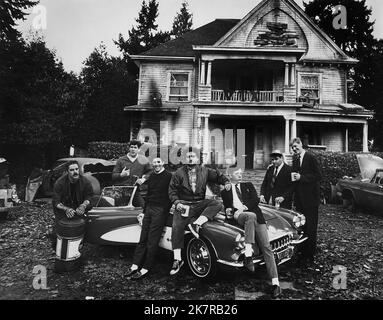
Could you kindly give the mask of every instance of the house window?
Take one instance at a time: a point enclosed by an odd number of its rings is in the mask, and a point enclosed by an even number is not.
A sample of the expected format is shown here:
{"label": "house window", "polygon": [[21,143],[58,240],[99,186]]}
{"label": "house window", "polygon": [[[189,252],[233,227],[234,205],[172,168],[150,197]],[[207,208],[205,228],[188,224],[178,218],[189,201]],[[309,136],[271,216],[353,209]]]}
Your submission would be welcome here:
{"label": "house window", "polygon": [[309,102],[319,103],[320,99],[320,75],[318,74],[301,74],[300,77],[300,98],[302,99],[306,99],[308,103]]}
{"label": "house window", "polygon": [[170,76],[168,95],[168,101],[186,101],[190,100],[190,94],[189,77],[190,79],[189,73],[181,72],[172,72],[171,71]]}

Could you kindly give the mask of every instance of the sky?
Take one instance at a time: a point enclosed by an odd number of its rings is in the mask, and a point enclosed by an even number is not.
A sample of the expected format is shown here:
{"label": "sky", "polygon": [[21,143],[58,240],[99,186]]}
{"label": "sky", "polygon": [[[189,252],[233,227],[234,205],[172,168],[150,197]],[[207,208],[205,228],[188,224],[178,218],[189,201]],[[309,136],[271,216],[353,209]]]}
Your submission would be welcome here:
{"label": "sky", "polygon": [[[142,0],[40,0],[39,6],[34,9],[25,21],[19,22],[19,29],[26,36],[32,33],[43,35],[49,48],[55,50],[57,55],[62,61],[65,69],[69,71],[80,72],[83,63],[93,50],[103,42],[106,46],[109,55],[118,56],[120,52],[112,40],[117,40],[120,32],[126,38],[130,29],[135,25],[135,21],[141,8]],[[193,15],[193,29],[197,28],[218,18],[224,18],[241,19],[262,0],[188,0],[189,10]],[[158,0],[159,6],[159,14],[157,21],[160,30],[167,31],[171,29],[174,18],[181,7],[182,0]],[[374,35],[378,38],[383,38],[383,0],[367,0],[367,5],[372,7],[372,20],[375,20]],[[298,4],[302,6],[302,0],[295,0]]]}

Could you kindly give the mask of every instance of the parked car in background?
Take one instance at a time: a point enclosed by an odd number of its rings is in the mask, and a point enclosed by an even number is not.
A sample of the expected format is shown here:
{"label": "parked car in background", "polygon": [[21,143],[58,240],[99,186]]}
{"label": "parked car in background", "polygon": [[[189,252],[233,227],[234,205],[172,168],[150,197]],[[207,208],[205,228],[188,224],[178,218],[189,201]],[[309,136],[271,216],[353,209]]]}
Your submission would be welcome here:
{"label": "parked car in background", "polygon": [[353,211],[357,208],[372,210],[374,214],[383,215],[383,159],[377,156],[370,154],[358,154],[357,158],[360,170],[360,174],[356,177],[344,177],[337,182],[336,189],[337,196],[343,200],[343,205]]}
{"label": "parked car in background", "polygon": [[[225,214],[218,214],[213,221],[206,222],[201,230],[199,239],[193,237],[189,231],[185,231],[185,259],[193,275],[198,278],[203,279],[212,278],[216,274],[219,264],[233,268],[244,268],[244,230],[236,224],[234,220],[226,218]],[[91,243],[105,245],[134,245],[138,243],[141,231],[140,219],[142,219],[142,207],[132,207],[133,187],[112,186],[105,188],[98,199],[94,199],[93,208],[88,213],[85,241]],[[297,251],[297,246],[307,239],[300,228],[305,224],[305,217],[297,212],[280,208],[276,208],[268,205],[260,205],[261,209],[264,215],[267,225],[270,242],[275,255],[277,264],[281,264],[291,259]],[[162,234],[159,245],[166,250],[172,250],[171,238],[173,214],[169,214],[167,222]],[[265,263],[258,247],[254,245],[253,261],[257,266]]]}
{"label": "parked car in background", "polygon": [[4,158],[0,158],[0,217],[6,217],[9,211],[15,209],[17,205],[21,202],[17,195],[16,185],[11,183],[9,177],[8,170],[9,162]]}
{"label": "parked car in background", "polygon": [[80,174],[85,175],[91,183],[95,194],[99,195],[103,187],[112,185],[112,172],[116,161],[110,160],[106,160],[95,158],[90,158],[75,157],[71,158],[64,158],[57,160],[57,161],[50,170],[46,170],[38,169],[33,171],[30,176],[27,183],[25,201],[30,202],[38,198],[51,197],[53,193],[53,186],[57,179],[65,173],[68,162],[74,160],[79,163]]}

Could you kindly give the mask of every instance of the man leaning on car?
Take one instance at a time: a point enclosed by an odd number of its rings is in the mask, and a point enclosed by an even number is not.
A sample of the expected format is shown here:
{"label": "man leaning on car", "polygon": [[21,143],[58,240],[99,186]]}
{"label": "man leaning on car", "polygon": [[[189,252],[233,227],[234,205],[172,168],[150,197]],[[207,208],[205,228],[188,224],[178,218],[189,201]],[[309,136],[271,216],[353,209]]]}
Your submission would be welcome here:
{"label": "man leaning on car", "polygon": [[72,219],[82,217],[86,211],[90,209],[90,201],[93,196],[93,189],[90,182],[83,176],[79,172],[79,166],[77,161],[69,161],[67,165],[67,172],[54,183],[53,196],[52,200],[56,223],[60,220],[64,218]]}

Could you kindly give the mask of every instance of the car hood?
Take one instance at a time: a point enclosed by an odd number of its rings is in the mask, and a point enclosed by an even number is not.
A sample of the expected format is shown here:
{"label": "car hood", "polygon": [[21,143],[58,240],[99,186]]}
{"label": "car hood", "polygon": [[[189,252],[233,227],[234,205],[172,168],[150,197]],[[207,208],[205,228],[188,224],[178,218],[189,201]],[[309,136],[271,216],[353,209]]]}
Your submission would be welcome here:
{"label": "car hood", "polygon": [[357,154],[356,156],[357,158],[361,174],[361,178],[371,180],[375,174],[377,169],[383,169],[383,159],[377,156],[370,154]]}

